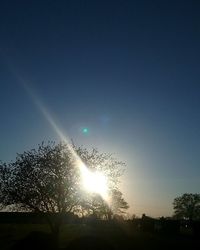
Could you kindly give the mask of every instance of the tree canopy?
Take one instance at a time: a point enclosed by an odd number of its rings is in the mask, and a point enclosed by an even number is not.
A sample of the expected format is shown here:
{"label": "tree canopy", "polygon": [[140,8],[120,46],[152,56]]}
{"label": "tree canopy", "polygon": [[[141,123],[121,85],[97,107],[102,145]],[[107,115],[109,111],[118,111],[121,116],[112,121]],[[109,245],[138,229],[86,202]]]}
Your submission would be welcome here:
{"label": "tree canopy", "polygon": [[[43,143],[36,149],[29,150],[17,155],[16,160],[13,162],[0,164],[0,203],[5,206],[11,206],[21,211],[28,211],[52,213],[64,213],[69,212],[76,213],[80,213],[85,215],[94,214],[101,218],[111,218],[112,214],[124,212],[128,207],[128,205],[119,189],[119,182],[124,170],[124,163],[116,160],[111,154],[100,153],[96,148],[90,151],[82,147],[77,147],[73,144],[69,145],[65,143],[50,143]],[[100,195],[86,192],[81,185],[81,180],[80,171],[77,165],[77,157],[92,171],[97,170],[102,172],[108,178],[108,184],[109,202],[105,201]]]}
{"label": "tree canopy", "polygon": [[174,209],[174,214],[176,218],[183,219],[188,219],[191,221],[200,219],[200,194],[199,194],[186,193],[181,196],[174,199],[173,205]]}

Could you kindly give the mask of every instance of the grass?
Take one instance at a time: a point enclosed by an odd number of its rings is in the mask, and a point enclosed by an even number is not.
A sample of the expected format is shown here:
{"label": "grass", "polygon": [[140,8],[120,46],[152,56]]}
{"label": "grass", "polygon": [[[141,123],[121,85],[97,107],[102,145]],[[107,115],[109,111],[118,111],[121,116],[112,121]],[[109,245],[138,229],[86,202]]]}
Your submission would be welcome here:
{"label": "grass", "polygon": [[[107,224],[99,224],[94,225],[82,224],[67,224],[63,226],[61,231],[60,238],[60,248],[65,249],[73,240],[76,241],[83,237],[98,237],[102,239],[102,241],[108,242],[115,249],[175,249],[173,248],[182,249],[198,249],[200,246],[200,241],[191,237],[187,236],[163,235],[153,233],[143,232],[137,230],[126,225],[122,223],[115,226]],[[42,224],[0,224],[0,250],[7,250],[17,241],[24,238],[29,234],[34,231],[38,231],[48,233],[50,232],[48,225]]]}

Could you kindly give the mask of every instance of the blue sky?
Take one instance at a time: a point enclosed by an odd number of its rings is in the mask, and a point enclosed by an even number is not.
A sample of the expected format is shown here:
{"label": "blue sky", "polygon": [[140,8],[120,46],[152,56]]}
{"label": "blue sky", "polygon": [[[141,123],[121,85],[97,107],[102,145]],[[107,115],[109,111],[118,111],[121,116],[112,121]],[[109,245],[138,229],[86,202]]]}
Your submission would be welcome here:
{"label": "blue sky", "polygon": [[[98,148],[102,151],[113,153],[128,164],[121,186],[125,196],[131,207],[130,213],[140,214],[144,213],[155,216],[172,214],[172,199],[185,192],[199,192],[200,174],[200,111],[200,87],[199,83],[200,73],[200,19],[199,15],[200,7],[199,1],[7,1],[0,3],[0,113],[1,117],[0,130],[0,159],[4,161],[14,160],[17,153],[36,146],[44,140],[59,140],[58,136],[35,103],[36,99],[40,101],[50,113],[62,130],[78,144]],[[34,99],[24,87],[24,83],[34,94]],[[88,134],[83,134],[80,129],[88,127]]]}

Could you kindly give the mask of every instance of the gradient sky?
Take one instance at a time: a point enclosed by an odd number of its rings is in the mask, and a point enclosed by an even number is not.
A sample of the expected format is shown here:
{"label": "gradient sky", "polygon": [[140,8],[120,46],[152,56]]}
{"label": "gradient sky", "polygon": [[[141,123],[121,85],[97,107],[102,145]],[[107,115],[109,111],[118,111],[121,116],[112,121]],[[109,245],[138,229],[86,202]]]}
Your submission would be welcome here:
{"label": "gradient sky", "polygon": [[[127,166],[121,186],[130,207],[130,213],[158,216],[172,214],[172,200],[185,192],[200,192],[200,186],[200,30],[200,2],[191,0],[135,1],[50,1],[19,1],[4,0],[0,4],[0,160],[5,161],[15,160],[16,153],[35,147],[44,140],[59,140],[58,136],[37,105],[38,101],[48,110],[59,126],[76,144],[88,147],[97,147],[101,151],[114,153],[117,158],[126,162]],[[81,133],[84,127],[88,127],[88,134]]]}

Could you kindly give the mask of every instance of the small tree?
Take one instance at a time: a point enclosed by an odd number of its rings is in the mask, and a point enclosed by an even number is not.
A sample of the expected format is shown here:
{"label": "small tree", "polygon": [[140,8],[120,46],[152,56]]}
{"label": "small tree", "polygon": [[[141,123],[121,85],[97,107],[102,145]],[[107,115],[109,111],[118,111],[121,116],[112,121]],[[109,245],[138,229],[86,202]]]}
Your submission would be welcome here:
{"label": "small tree", "polygon": [[97,218],[109,220],[111,220],[115,214],[121,215],[125,213],[125,211],[129,208],[128,203],[123,199],[122,194],[119,190],[115,189],[115,190],[110,191],[109,198],[107,201],[103,199],[100,195],[96,194],[88,195],[83,197],[81,204],[82,205],[78,208],[84,211],[85,215],[93,215]]}
{"label": "small tree", "polygon": [[173,205],[174,209],[174,214],[176,218],[183,219],[188,219],[191,221],[195,220],[200,219],[200,194],[199,194],[186,193],[181,196],[174,199]]}

